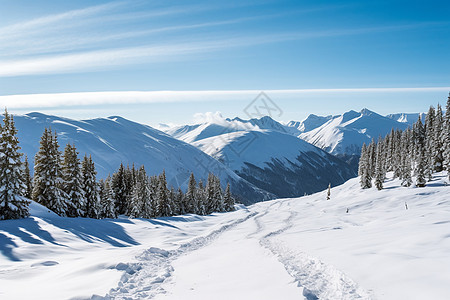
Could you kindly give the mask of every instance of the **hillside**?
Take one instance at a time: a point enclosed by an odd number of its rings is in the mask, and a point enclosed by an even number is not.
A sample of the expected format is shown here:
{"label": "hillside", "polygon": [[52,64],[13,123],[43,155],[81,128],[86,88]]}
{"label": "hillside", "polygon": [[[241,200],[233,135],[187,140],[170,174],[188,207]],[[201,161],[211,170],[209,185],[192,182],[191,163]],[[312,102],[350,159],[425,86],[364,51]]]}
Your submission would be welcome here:
{"label": "hillside", "polygon": [[241,178],[225,166],[196,148],[165,133],[148,126],[133,122],[120,117],[100,118],[80,121],[37,113],[32,113],[22,116],[13,116],[18,130],[18,137],[23,152],[29,157],[31,166],[33,166],[33,158],[39,147],[39,141],[45,127],[50,127],[57,132],[61,152],[67,143],[75,143],[81,158],[85,153],[91,154],[96,166],[99,178],[104,178],[118,169],[120,163],[139,166],[144,165],[149,174],[157,174],[165,170],[169,186],[186,188],[189,176],[192,171],[197,179],[206,179],[209,172],[216,173],[220,178],[224,187],[228,181],[233,186],[233,191],[243,203],[248,204],[273,198],[274,196],[267,192],[258,188]]}
{"label": "hillside", "polygon": [[441,172],[424,188],[402,188],[397,180],[387,180],[384,190],[361,190],[357,177],[331,190],[331,199],[327,202],[325,192],[299,198],[273,200],[238,209],[234,212],[215,214],[205,217],[190,215],[150,220],[139,219],[95,220],[81,218],[71,219],[56,216],[37,204],[32,204],[31,217],[23,220],[0,221],[0,293],[4,299],[48,299],[89,298],[94,294],[102,296],[93,299],[140,299],[145,298],[166,299],[278,299],[446,299],[450,291],[450,247],[449,236],[450,208],[448,179]]}

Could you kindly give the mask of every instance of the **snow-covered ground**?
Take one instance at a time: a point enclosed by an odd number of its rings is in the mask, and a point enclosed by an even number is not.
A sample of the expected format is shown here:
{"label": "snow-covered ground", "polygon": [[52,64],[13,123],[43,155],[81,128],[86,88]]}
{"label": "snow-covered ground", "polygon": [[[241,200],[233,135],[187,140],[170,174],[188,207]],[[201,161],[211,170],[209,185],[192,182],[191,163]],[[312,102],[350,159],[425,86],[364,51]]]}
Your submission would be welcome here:
{"label": "snow-covered ground", "polygon": [[193,299],[450,299],[450,186],[445,185],[445,177],[443,173],[423,188],[401,188],[398,181],[388,180],[384,190],[360,190],[357,178],[331,190],[331,200],[327,201],[324,192],[301,198],[276,200],[239,208],[236,212],[216,214],[204,217],[192,215],[152,220],[130,219],[107,220],[71,219],[57,217],[36,204],[32,208],[32,217],[24,220],[0,221],[0,299]]}

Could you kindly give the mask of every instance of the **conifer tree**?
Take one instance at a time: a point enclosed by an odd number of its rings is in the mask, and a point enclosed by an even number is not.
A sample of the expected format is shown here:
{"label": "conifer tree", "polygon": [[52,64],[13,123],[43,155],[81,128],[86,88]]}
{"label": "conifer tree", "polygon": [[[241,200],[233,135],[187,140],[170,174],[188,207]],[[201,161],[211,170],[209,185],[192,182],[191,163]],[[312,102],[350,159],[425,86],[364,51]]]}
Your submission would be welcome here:
{"label": "conifer tree", "polygon": [[100,200],[96,178],[97,173],[95,169],[95,165],[93,161],[91,156],[85,155],[82,162],[82,166],[81,170],[82,176],[82,185],[86,202],[86,216],[92,218],[99,218],[101,211]]}
{"label": "conifer tree", "polygon": [[369,148],[368,146],[367,148],[365,144],[363,144],[362,152],[359,164],[360,184],[363,189],[371,188],[372,186],[372,178],[370,174],[370,159]]}
{"label": "conifer tree", "polygon": [[375,185],[378,190],[382,190],[383,188],[383,183],[385,178],[385,174],[383,169],[382,152],[383,150],[381,138],[380,138],[377,144],[376,155],[375,179]]}
{"label": "conifer tree", "polygon": [[124,214],[126,213],[127,207],[128,193],[127,186],[125,180],[125,169],[122,163],[121,163],[118,171],[113,174],[111,181],[111,186],[112,192],[115,202],[116,207],[117,215]]}
{"label": "conifer tree", "polygon": [[326,199],[328,200],[332,199],[330,198],[331,194],[331,184],[330,182],[327,190],[327,195]]}
{"label": "conifer tree", "polygon": [[104,218],[117,218],[117,211],[115,199],[114,194],[112,187],[112,180],[110,176],[108,176],[105,181],[101,181],[102,186],[100,196],[101,196],[102,216]]}
{"label": "conifer tree", "polygon": [[149,218],[151,214],[148,210],[148,204],[150,197],[149,180],[143,165],[137,172],[136,183],[133,188],[132,194],[130,202],[130,217],[135,218]]}
{"label": "conifer tree", "polygon": [[181,189],[182,188],[178,188],[176,194],[175,201],[178,207],[178,213],[182,215],[186,213],[185,202],[184,198],[185,198],[183,193]]}
{"label": "conifer tree", "polygon": [[20,196],[26,188],[24,181],[21,158],[22,154],[19,152],[20,148],[18,144],[17,133],[12,115],[9,115],[6,109],[5,109],[3,121],[3,126],[0,126],[0,211],[0,219],[14,219],[27,217],[29,214],[29,202]]}
{"label": "conifer tree", "polygon": [[193,173],[190,174],[187,191],[185,196],[186,200],[186,213],[190,213],[195,214],[199,213],[198,209],[199,207],[197,199],[197,188],[196,186],[197,184]]}
{"label": "conifer tree", "polygon": [[450,180],[450,92],[447,100],[446,109],[446,110],[442,135],[443,154],[444,162],[444,166],[448,173],[448,175]]}
{"label": "conifer tree", "polygon": [[172,212],[172,208],[170,206],[169,192],[167,188],[167,183],[165,174],[164,170],[163,173],[159,176],[158,181],[159,181],[158,185],[157,194],[156,215],[158,217],[164,217],[171,216]]}
{"label": "conifer tree", "polygon": [[45,128],[44,132],[41,138],[40,144],[40,148],[35,157],[33,188],[32,196],[33,200],[45,206],[60,216],[66,216],[67,205],[64,193],[62,189],[62,177],[60,167],[61,161],[58,143],[56,134],[52,133],[51,129]]}
{"label": "conifer tree", "polygon": [[197,210],[199,215],[205,215],[207,214],[206,193],[204,185],[202,180],[200,180],[198,184],[198,186],[196,192],[197,206]]}
{"label": "conifer tree", "polygon": [[67,216],[72,217],[82,217],[86,216],[86,202],[83,184],[83,179],[78,156],[75,145],[67,144],[64,150],[64,158],[62,168],[63,185],[63,189],[67,198],[68,208],[66,212]]}
{"label": "conifer tree", "polygon": [[437,107],[435,123],[434,130],[434,138],[433,159],[433,163],[434,171],[437,172],[441,172],[443,169],[443,147],[442,138],[444,121],[443,120],[443,115],[441,106],[438,103]]}
{"label": "conifer tree", "polygon": [[29,157],[25,156],[23,171],[23,179],[25,186],[25,188],[22,195],[27,198],[30,199],[31,199],[32,195],[32,187],[33,189],[32,182],[32,177],[30,173],[30,169],[29,165],[28,158]]}
{"label": "conifer tree", "polygon": [[226,211],[233,211],[235,210],[234,205],[235,205],[235,201],[231,193],[230,184],[228,183],[226,188],[224,196],[225,208]]}
{"label": "conifer tree", "polygon": [[411,159],[409,151],[408,152],[410,141],[410,137],[411,131],[412,130],[408,129],[403,132],[401,145],[403,156],[402,154],[401,167],[402,173],[401,171],[402,186],[408,187],[411,186],[412,182],[411,173]]}
{"label": "conifer tree", "polygon": [[214,181],[214,190],[215,206],[213,210],[215,212],[224,212],[225,210],[225,205],[223,197],[223,192],[220,181],[219,177],[213,175]]}
{"label": "conifer tree", "polygon": [[434,154],[435,146],[435,135],[434,133],[435,129],[435,125],[436,113],[434,107],[431,105],[425,119],[425,142],[424,140],[425,148],[425,175],[429,182],[432,178],[432,174],[434,170],[434,162],[435,152]]}

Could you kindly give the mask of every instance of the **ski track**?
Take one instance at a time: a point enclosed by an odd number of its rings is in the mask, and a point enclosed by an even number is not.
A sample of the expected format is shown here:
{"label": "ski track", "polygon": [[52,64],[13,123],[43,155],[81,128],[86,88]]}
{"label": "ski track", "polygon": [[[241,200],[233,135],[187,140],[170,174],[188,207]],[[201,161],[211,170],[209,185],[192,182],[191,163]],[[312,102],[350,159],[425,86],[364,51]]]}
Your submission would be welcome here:
{"label": "ski track", "polygon": [[110,290],[106,296],[93,295],[90,299],[95,300],[103,300],[118,299],[123,300],[146,299],[150,299],[159,294],[166,292],[162,286],[165,281],[170,278],[174,270],[172,266],[172,262],[180,257],[208,245],[220,236],[224,232],[254,217],[258,213],[254,212],[247,215],[247,216],[225,225],[205,236],[198,237],[180,246],[175,250],[168,251],[163,249],[152,247],[146,250],[137,257],[138,262],[125,264],[126,263],[118,263],[115,268],[121,271],[125,271],[120,280],[117,287]]}
{"label": "ski track", "polygon": [[[289,202],[283,201],[269,205],[264,211],[251,212],[245,217],[225,225],[205,236],[198,237],[180,246],[175,250],[167,251],[163,249],[152,247],[146,250],[137,257],[138,263],[120,263],[115,266],[117,270],[125,271],[120,280],[117,287],[110,290],[108,294],[104,296],[93,295],[90,299],[95,300],[103,300],[118,299],[122,300],[149,299],[166,292],[162,286],[172,275],[173,271],[172,262],[180,257],[210,244],[226,231],[242,223],[251,219],[256,223],[257,229],[245,238],[254,238],[265,229],[260,219],[277,209],[272,209],[276,204],[279,209],[282,205],[290,206]],[[277,237],[294,226],[292,221],[298,216],[296,211],[289,209],[290,214],[285,220],[282,228],[268,233],[258,238],[261,246],[267,249],[278,258],[279,262],[283,265],[290,276],[297,282],[298,286],[303,288],[303,295],[307,300],[326,299],[373,299],[370,295],[347,276],[332,266],[325,263],[300,251],[290,249]]]}
{"label": "ski track", "polygon": [[[297,217],[297,212],[290,210],[290,215],[285,221],[285,226],[280,229],[271,232],[263,236],[260,240],[260,245],[266,248],[272,252],[284,266],[286,270],[290,275],[297,282],[299,287],[303,287],[303,295],[307,300],[328,299],[372,299],[369,293],[361,288],[347,276],[332,266],[324,263],[318,259],[310,256],[300,251],[294,251],[285,246],[282,241],[275,238],[293,227],[292,220]],[[259,231],[263,231],[263,226],[260,221],[261,218],[269,213],[270,206],[267,211],[253,218],[257,225]],[[289,201],[286,205],[290,206]]]}

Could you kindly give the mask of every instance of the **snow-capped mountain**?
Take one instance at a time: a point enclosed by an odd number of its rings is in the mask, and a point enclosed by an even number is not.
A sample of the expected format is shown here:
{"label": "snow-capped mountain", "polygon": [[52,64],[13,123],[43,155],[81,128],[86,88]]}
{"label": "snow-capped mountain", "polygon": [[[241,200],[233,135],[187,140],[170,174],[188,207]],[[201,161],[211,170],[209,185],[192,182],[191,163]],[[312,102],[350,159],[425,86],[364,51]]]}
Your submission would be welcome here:
{"label": "snow-capped mountain", "polygon": [[333,117],[321,126],[308,132],[305,132],[300,135],[301,138],[322,149],[334,155],[349,156],[355,155],[359,156],[362,144],[365,143],[370,143],[372,139],[376,139],[380,136],[384,136],[393,129],[406,129],[408,125],[378,114],[367,109],[363,109],[362,111],[358,112],[352,110],[341,115]]}
{"label": "snow-capped mountain", "polygon": [[14,119],[19,132],[18,136],[23,152],[28,155],[31,164],[33,164],[33,158],[39,147],[39,141],[45,127],[50,127],[57,132],[61,151],[69,143],[75,143],[81,158],[85,153],[91,154],[95,163],[99,178],[104,178],[115,171],[121,163],[138,166],[144,165],[149,174],[156,174],[165,170],[169,185],[186,187],[189,175],[192,171],[197,179],[206,180],[209,171],[219,176],[224,186],[228,181],[233,186],[233,193],[239,196],[241,201],[246,204],[273,198],[271,194],[254,186],[237,175],[227,167],[198,149],[165,133],[148,126],[133,122],[120,117],[101,118],[79,121],[36,113],[31,113],[23,116],[15,116]]}
{"label": "snow-capped mountain", "polygon": [[317,128],[321,126],[334,117],[332,116],[326,116],[326,117],[314,115],[315,114],[310,114],[307,118],[302,121],[291,121],[286,124],[286,127],[288,127],[288,132],[292,133],[290,134],[298,135],[304,132],[308,132]]}
{"label": "snow-capped mountain", "polygon": [[390,114],[386,116],[386,117],[401,123],[405,123],[411,126],[418,120],[419,116],[423,119],[421,120],[424,121],[426,116],[426,113],[399,113],[395,114]]}
{"label": "snow-capped mountain", "polygon": [[[289,197],[312,193],[327,187],[329,183],[337,185],[356,175],[346,163],[293,135],[286,133],[282,125],[269,117],[265,117],[261,119],[254,119],[247,121],[236,118],[223,120],[217,123],[207,122],[202,124],[177,127],[169,131],[173,136],[190,143],[223,163],[249,182],[280,197]],[[260,126],[271,129],[261,129]]]}

